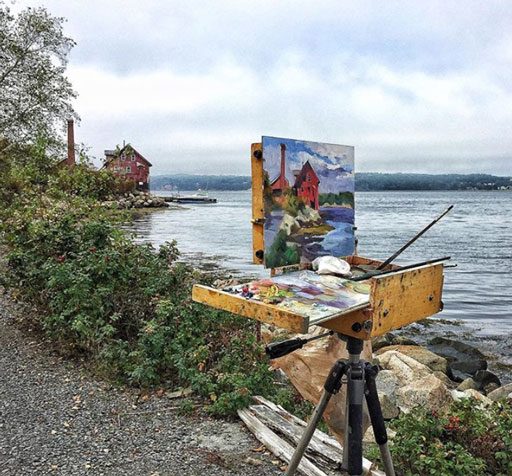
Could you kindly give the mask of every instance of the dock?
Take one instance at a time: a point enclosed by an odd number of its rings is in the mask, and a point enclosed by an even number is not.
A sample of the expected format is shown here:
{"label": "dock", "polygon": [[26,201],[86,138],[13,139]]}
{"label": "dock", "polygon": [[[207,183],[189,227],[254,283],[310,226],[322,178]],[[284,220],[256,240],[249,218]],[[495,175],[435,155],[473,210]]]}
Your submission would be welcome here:
{"label": "dock", "polygon": [[174,196],[168,196],[162,197],[166,202],[183,203],[217,203],[217,198],[211,198],[206,196],[198,195],[184,196],[176,195]]}

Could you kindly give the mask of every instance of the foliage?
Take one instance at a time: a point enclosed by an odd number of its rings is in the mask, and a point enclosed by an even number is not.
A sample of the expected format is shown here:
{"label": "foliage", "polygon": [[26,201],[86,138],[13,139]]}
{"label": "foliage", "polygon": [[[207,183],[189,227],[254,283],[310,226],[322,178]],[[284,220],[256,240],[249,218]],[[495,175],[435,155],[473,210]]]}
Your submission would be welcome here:
{"label": "foliage", "polygon": [[[465,399],[453,403],[447,414],[442,415],[419,408],[392,422],[392,428],[397,432],[391,443],[391,450],[397,474],[407,476],[432,474],[449,476],[453,475],[470,474],[474,476],[487,475],[504,476],[512,473],[512,401],[494,402],[490,408],[484,410],[475,399]],[[374,447],[368,456],[378,461],[379,455]]]}
{"label": "foliage", "polygon": [[325,204],[343,206],[347,207],[354,208],[354,194],[351,192],[341,192],[337,194],[335,193],[324,193],[319,195],[319,200],[320,206],[327,205]]}
{"label": "foliage", "polygon": [[273,242],[269,249],[266,252],[265,259],[267,267],[280,267],[299,263],[300,257],[297,247],[288,245],[287,240],[287,235],[285,230],[279,230],[275,237]]}
{"label": "foliage", "polygon": [[251,186],[251,178],[247,176],[231,175],[201,175],[174,174],[170,175],[162,175],[152,176],[151,185],[151,190],[242,190],[248,190]]}
{"label": "foliage", "polygon": [[42,134],[53,138],[57,125],[57,121],[63,122],[65,118],[73,114],[71,100],[76,96],[69,81],[65,76],[68,53],[74,45],[74,41],[64,35],[62,29],[64,19],[51,16],[44,7],[27,8],[14,15],[4,1],[0,2],[0,138],[9,139],[10,143],[25,143]]}
{"label": "foliage", "polygon": [[189,386],[206,401],[208,410],[215,414],[229,414],[248,404],[253,393],[272,396],[276,388],[261,345],[256,342],[254,323],[227,313],[210,309],[191,301],[191,286],[199,280],[210,280],[178,261],[179,254],[174,243],[168,243],[157,251],[150,246],[136,244],[118,225],[123,218],[100,206],[100,202],[116,183],[111,175],[92,171],[85,162],[66,170],[55,168],[55,160],[46,155],[42,144],[23,149],[29,156],[22,159],[4,156],[8,182],[15,190],[2,203],[0,211],[0,238],[8,248],[6,281],[39,310],[31,316],[33,326],[37,326],[55,341],[62,352],[85,357],[104,375],[138,386]]}

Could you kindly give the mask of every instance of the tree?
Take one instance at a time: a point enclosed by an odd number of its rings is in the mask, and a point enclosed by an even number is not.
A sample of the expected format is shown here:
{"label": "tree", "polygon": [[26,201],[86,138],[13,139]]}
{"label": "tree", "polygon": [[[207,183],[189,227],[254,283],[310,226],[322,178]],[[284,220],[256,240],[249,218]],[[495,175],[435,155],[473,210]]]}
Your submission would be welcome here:
{"label": "tree", "polygon": [[63,18],[53,16],[44,8],[27,8],[14,15],[6,4],[0,0],[0,139],[7,139],[8,143],[22,143],[33,142],[37,136],[56,137],[57,128],[67,117],[76,116],[70,102],[77,96],[65,74],[69,52],[76,43],[63,34]]}

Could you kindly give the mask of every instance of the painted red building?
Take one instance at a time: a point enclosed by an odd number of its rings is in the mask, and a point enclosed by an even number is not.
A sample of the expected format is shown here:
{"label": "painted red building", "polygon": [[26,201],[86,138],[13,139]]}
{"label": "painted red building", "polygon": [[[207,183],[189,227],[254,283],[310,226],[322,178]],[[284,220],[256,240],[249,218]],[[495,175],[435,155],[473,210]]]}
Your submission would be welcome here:
{"label": "painted red building", "polygon": [[[294,171],[295,181],[294,185],[292,189],[294,194],[304,202],[308,206],[317,210],[319,209],[319,186],[320,180],[309,162],[307,160],[300,170]],[[280,173],[270,184],[273,196],[279,201],[279,197],[282,197],[284,192],[291,187],[286,176],[286,145],[281,143],[281,152]]]}
{"label": "painted red building", "polygon": [[319,210],[319,186],[320,180],[309,162],[307,160],[296,176],[296,178],[293,189],[297,197],[301,198],[304,203],[314,209]]}
{"label": "painted red building", "polygon": [[127,180],[132,180],[135,184],[136,188],[140,190],[149,190],[149,179],[151,163],[129,144],[118,150],[105,150],[105,162],[103,167],[114,172],[117,175]]}

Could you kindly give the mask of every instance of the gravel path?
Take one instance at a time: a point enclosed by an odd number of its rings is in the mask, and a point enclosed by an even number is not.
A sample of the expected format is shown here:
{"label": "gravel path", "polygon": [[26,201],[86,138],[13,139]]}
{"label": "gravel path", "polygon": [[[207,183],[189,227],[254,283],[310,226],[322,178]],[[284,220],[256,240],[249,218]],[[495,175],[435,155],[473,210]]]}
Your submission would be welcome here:
{"label": "gravel path", "polygon": [[175,409],[177,402],[164,396],[145,399],[130,389],[118,390],[104,382],[96,381],[79,365],[63,360],[47,348],[40,338],[16,327],[14,320],[19,309],[0,287],[0,475],[147,475],[157,476],[172,475],[230,475],[239,474],[259,476],[282,474],[278,466],[282,465],[270,455],[254,451],[259,445],[242,424],[199,417],[180,416]]}

